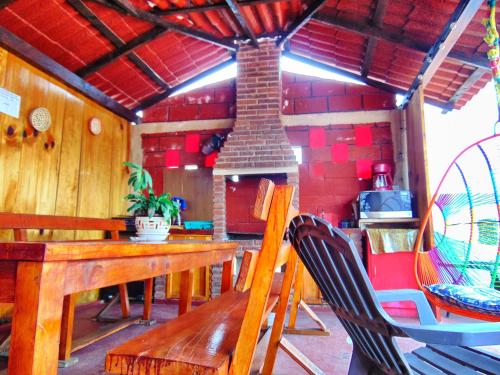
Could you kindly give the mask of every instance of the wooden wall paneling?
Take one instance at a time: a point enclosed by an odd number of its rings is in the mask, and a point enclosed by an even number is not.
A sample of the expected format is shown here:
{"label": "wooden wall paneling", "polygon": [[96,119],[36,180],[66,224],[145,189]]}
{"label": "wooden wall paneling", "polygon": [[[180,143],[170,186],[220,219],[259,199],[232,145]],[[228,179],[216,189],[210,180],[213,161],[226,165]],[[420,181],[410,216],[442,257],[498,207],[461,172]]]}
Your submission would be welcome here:
{"label": "wooden wall paneling", "polygon": [[[82,129],[82,140],[81,147],[77,212],[77,216],[108,218],[110,214],[110,209],[111,167],[112,143],[114,122],[112,114],[103,111],[95,105],[86,103],[83,113],[83,119],[79,122]],[[101,119],[102,125],[102,132],[97,136],[90,133],[88,126],[88,120],[92,117],[97,117]],[[79,293],[77,299],[77,303],[82,303],[92,301],[98,299],[98,290],[94,290],[86,292]],[[102,231],[78,231],[76,234],[76,239],[99,239],[103,236]]]}
{"label": "wooden wall paneling", "polygon": [[127,182],[129,175],[126,167],[123,166],[123,162],[129,160],[129,150],[130,128],[129,124],[115,115],[113,117],[113,129],[111,171],[110,206],[110,216],[126,215],[127,213],[128,204],[124,197],[128,192],[128,187]]}
{"label": "wooden wall paneling", "polygon": [[[14,212],[36,213],[37,199],[37,180],[40,170],[43,166],[40,159],[42,154],[45,150],[39,138],[39,134],[36,138],[33,134],[24,139],[21,145],[21,152],[19,168],[18,185],[16,195]],[[26,112],[22,116],[22,121],[25,129],[31,129],[32,129],[28,119],[30,112],[38,107],[47,107],[47,98],[49,94],[49,82],[41,76],[34,74],[33,70],[23,63],[29,71],[29,84],[23,87],[21,95]],[[36,237],[33,231],[28,231],[29,238]],[[29,133],[34,133],[30,130]]]}
{"label": "wooden wall paneling", "polygon": [[[408,164],[409,174],[409,185],[414,197],[417,201],[417,211],[418,217],[422,217],[426,211],[430,201],[430,195],[428,179],[428,168],[425,127],[424,110],[424,95],[422,87],[419,87],[410,100],[406,109],[407,123]],[[424,236],[424,247],[428,249],[432,241],[432,220],[430,220]]]}
{"label": "wooden wall paneling", "polygon": [[[10,212],[20,212],[16,205],[16,198],[18,186],[21,151],[21,139],[17,142],[6,142],[5,131],[7,126],[15,126],[17,133],[22,132],[25,122],[22,121],[27,117],[28,112],[24,103],[24,97],[21,97],[21,104],[20,115],[19,120],[9,116],[3,115],[4,121],[2,128],[2,134],[3,138],[0,153],[0,159],[2,188],[0,198],[0,210]],[[8,53],[7,66],[5,77],[5,83],[4,87],[8,90],[18,95],[22,95],[23,87],[29,86],[29,71],[21,64],[13,62],[12,55]]]}
{"label": "wooden wall paneling", "polygon": [[175,196],[180,196],[186,198],[187,208],[182,214],[183,220],[200,221],[212,221],[212,198],[206,194],[212,190],[213,179],[212,174],[212,169],[208,168],[201,168],[197,170],[190,171],[186,171],[182,168],[178,169],[173,169],[165,170],[163,174],[164,181],[163,182],[164,192],[168,192]]}
{"label": "wooden wall paneling", "polygon": [[[55,211],[55,215],[77,216],[78,190],[79,192],[80,163],[82,136],[82,124],[84,105],[84,101],[78,97],[70,93],[66,93],[66,98],[65,102],[63,128],[61,143],[59,174],[57,189]],[[64,239],[71,240],[75,238],[75,233],[72,231],[53,231],[53,239]]]}
{"label": "wooden wall paneling", "polygon": [[[56,207],[57,189],[58,185],[62,138],[66,99],[66,94],[64,90],[50,81],[46,105],[50,110],[52,118],[52,124],[49,130],[46,134],[40,134],[37,141],[42,149],[38,155],[39,163],[39,168],[37,172],[36,197],[36,208],[35,213],[40,214],[54,214]],[[35,234],[38,240],[49,239],[53,237],[51,229],[44,232]],[[50,143],[53,138],[54,144],[53,148]],[[46,148],[46,141],[50,147]]]}
{"label": "wooden wall paneling", "polygon": [[[9,118],[10,117],[0,112],[0,162],[7,154],[7,147],[6,143],[5,134],[6,129]],[[7,50],[0,49],[0,86],[5,87],[6,74],[8,54]],[[6,170],[6,168],[0,168],[0,181],[3,181],[0,184],[0,212],[3,208],[4,196],[6,190],[6,186],[4,178]],[[12,231],[0,231],[0,240],[12,240],[13,238]],[[0,315],[2,310],[0,307]]]}
{"label": "wooden wall paneling", "polygon": [[[96,106],[87,104],[84,109],[82,125],[82,141],[80,161],[80,171],[77,216],[81,216],[105,218],[109,216],[109,200],[111,184],[111,163],[113,128],[113,118],[110,113],[102,112]],[[86,121],[92,117],[100,117],[102,124],[102,132],[96,136],[90,133]],[[88,239],[94,237],[88,232],[84,234],[77,233],[77,238],[83,238]],[[97,239],[102,237],[102,232],[98,231],[95,235]]]}

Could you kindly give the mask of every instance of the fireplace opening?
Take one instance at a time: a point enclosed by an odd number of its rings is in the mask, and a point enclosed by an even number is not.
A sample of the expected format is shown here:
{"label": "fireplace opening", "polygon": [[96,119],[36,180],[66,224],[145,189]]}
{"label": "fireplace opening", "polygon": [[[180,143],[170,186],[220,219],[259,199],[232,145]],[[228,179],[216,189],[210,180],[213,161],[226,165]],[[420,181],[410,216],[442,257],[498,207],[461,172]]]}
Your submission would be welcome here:
{"label": "fireplace opening", "polygon": [[277,185],[283,185],[287,183],[287,175],[284,173],[277,174],[249,175],[238,176],[237,179],[232,176],[226,176],[226,228],[227,238],[233,240],[245,240],[262,239],[265,227],[265,223],[253,217],[254,204],[257,195],[258,187],[261,178],[265,178],[271,180]]}

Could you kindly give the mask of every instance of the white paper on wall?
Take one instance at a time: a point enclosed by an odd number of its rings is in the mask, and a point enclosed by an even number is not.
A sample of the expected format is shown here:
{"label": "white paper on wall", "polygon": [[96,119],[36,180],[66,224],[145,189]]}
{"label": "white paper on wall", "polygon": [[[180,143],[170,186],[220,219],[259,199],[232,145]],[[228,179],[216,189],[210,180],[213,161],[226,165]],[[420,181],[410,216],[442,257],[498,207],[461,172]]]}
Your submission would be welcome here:
{"label": "white paper on wall", "polygon": [[20,107],[21,97],[5,89],[0,87],[0,112],[4,113],[15,118],[19,118]]}

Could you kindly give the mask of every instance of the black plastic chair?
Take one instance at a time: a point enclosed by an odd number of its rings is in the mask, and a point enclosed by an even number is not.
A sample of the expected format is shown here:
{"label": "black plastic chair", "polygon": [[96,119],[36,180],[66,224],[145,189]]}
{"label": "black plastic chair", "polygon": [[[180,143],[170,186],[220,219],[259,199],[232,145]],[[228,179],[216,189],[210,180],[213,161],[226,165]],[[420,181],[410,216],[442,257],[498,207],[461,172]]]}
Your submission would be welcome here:
{"label": "black plastic chair", "polygon": [[[290,240],[327,301],[350,336],[353,343],[353,352],[348,373],[354,375],[375,373],[398,374],[500,374],[500,357],[469,346],[500,345],[500,323],[437,324],[429,305],[422,292],[418,290],[403,290],[375,292],[362,265],[354,244],[342,231],[323,220],[311,215],[300,215],[293,219],[289,227]],[[404,324],[394,321],[383,309],[379,302],[412,301],[416,304],[421,325]],[[427,345],[406,354],[402,354],[394,336],[410,337]],[[397,265],[393,267],[397,273]]]}

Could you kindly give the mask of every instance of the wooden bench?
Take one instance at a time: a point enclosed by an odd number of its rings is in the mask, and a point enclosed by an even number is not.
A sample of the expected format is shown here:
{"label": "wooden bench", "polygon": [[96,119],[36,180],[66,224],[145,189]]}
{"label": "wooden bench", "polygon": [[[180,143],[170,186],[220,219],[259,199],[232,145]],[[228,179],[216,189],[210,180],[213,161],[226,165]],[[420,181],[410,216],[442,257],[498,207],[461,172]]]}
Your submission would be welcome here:
{"label": "wooden bench", "polygon": [[[102,231],[110,233],[110,239],[119,240],[119,232],[126,229],[124,220],[46,215],[5,213],[0,213],[0,230],[12,230],[15,241],[29,241],[28,229],[40,230],[39,235],[53,239],[62,239],[52,232],[48,233],[45,231],[65,230],[64,239],[75,239],[76,234],[67,231]],[[73,343],[72,336],[76,295],[65,296],[63,308],[63,317],[61,331],[59,358],[63,365],[68,363],[72,351],[80,349],[110,334],[131,324],[131,320],[126,321],[130,316],[130,311],[126,284],[120,284],[119,288],[122,317],[126,319],[106,331],[95,334]],[[146,280],[145,291],[145,319],[149,319],[152,299],[152,280]]]}
{"label": "wooden bench", "polygon": [[[262,180],[259,189],[254,216],[267,220],[262,246],[257,260],[254,253],[245,253],[242,266],[235,288],[176,319],[163,324],[131,340],[107,353],[105,367],[110,373],[142,375],[153,374],[224,374],[228,373],[245,374],[249,372],[263,325],[272,309],[277,305],[286,308],[297,260],[295,252],[291,257],[289,244],[283,244],[284,233],[290,218],[293,187],[287,186],[276,186],[268,180]],[[275,269],[287,263],[287,270],[281,279],[274,277]],[[282,280],[281,288],[277,284]]]}

